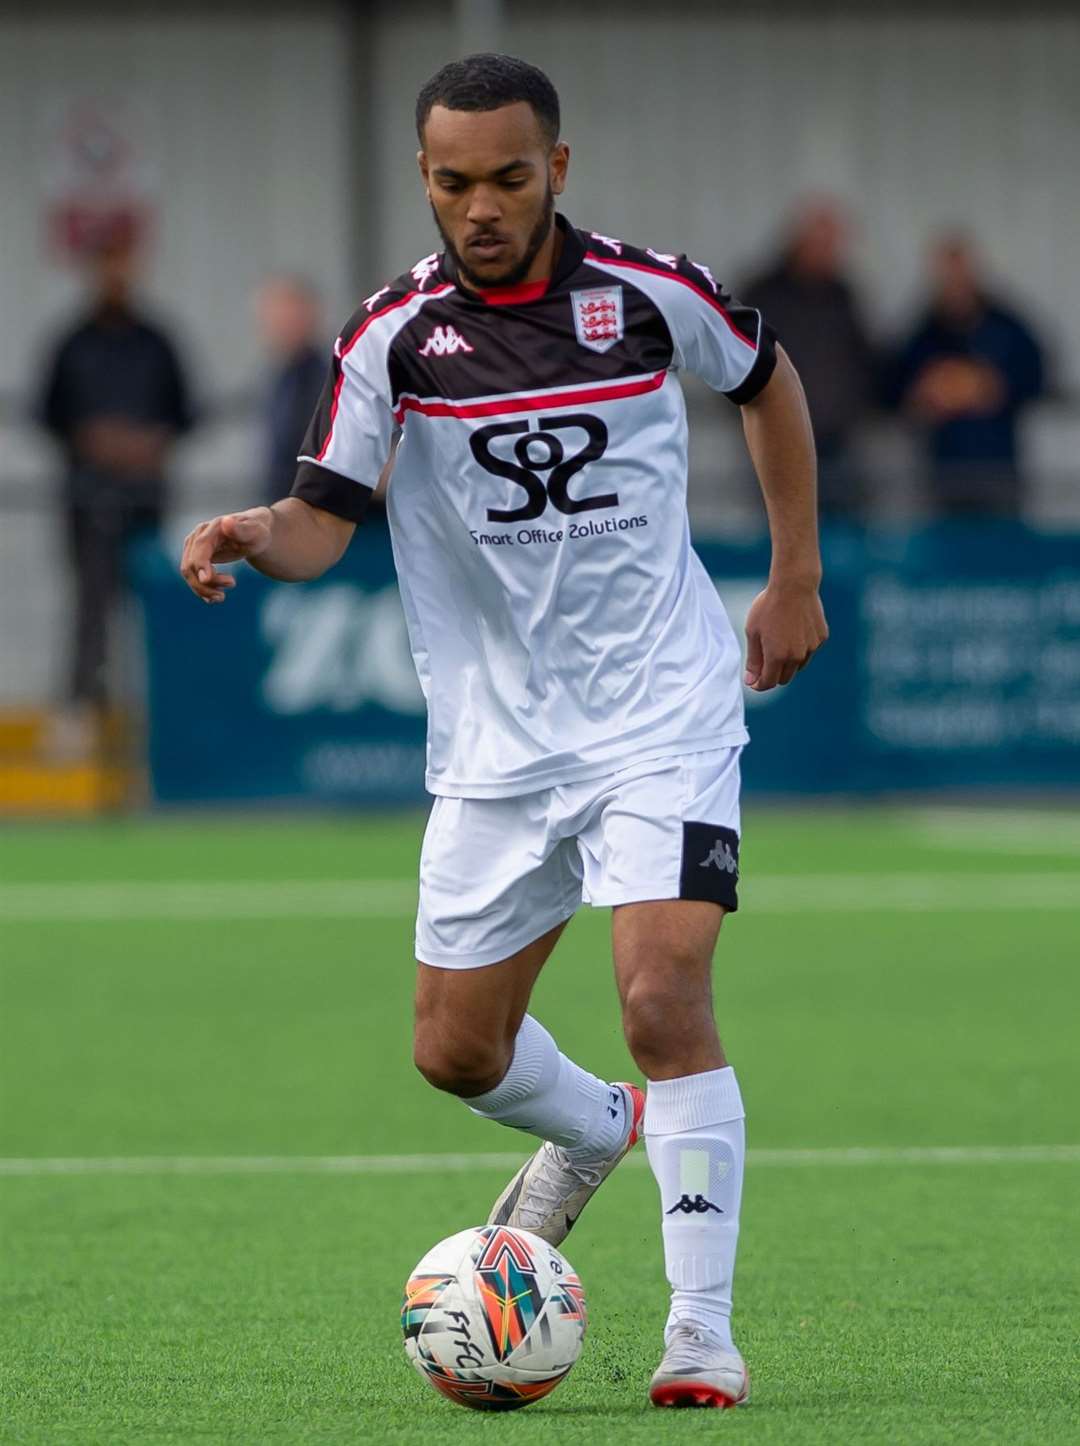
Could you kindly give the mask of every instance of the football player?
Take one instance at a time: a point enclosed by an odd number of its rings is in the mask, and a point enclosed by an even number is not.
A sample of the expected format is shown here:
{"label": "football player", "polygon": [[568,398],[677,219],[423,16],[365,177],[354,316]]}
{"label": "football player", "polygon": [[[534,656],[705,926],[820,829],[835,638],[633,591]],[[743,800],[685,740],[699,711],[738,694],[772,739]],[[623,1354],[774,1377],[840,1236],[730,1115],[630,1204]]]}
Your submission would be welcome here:
{"label": "football player", "polygon": [[[561,1242],[602,1182],[642,1134],[660,1193],[660,1219],[671,1297],[663,1355],[650,1391],[655,1404],[733,1405],[748,1399],[748,1374],[731,1335],[732,1286],[744,1165],[744,1112],[738,1084],[718,1037],[711,995],[711,961],[723,917],[737,907],[740,751],[746,742],[741,685],[761,691],[788,684],[828,636],[820,600],[813,441],[799,378],[761,315],[731,298],[706,264],[578,228],[555,210],[570,164],[554,88],[542,71],[509,56],[479,55],[444,66],[418,97],[419,169],[444,247],[365,297],[342,331],[288,500],[200,523],[186,540],[181,571],[197,596],[218,605],[235,581],[219,567],[242,558],[273,579],[316,578],[341,558],[396,441],[387,506],[404,610],[429,713],[427,786],[435,798],[422,848],[414,1057],[423,1076],[485,1118],[529,1132],[543,1142],[494,1203],[490,1219]],[[689,369],[737,406],[768,512],[772,569],[748,616],[745,679],[737,641],[715,590],[691,546],[686,512],[687,422],[679,372]],[[535,980],[580,903],[611,908],[614,964],[626,1041],[648,1087],[604,1081],[567,1057],[528,1006]]]}

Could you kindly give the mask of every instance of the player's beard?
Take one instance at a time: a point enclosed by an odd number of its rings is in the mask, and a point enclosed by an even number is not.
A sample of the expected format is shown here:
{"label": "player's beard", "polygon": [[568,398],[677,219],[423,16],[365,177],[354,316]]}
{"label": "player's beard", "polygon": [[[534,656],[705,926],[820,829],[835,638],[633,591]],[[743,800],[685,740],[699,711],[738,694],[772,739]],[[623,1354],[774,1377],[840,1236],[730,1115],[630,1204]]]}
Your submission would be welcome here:
{"label": "player's beard", "polygon": [[522,257],[514,266],[501,275],[481,277],[471,269],[461,256],[440,220],[433,204],[432,211],[436,226],[443,241],[448,255],[454,263],[458,273],[471,287],[479,290],[514,286],[525,278],[550,232],[553,224],[555,211],[555,195],[549,183],[541,212],[531,232]]}

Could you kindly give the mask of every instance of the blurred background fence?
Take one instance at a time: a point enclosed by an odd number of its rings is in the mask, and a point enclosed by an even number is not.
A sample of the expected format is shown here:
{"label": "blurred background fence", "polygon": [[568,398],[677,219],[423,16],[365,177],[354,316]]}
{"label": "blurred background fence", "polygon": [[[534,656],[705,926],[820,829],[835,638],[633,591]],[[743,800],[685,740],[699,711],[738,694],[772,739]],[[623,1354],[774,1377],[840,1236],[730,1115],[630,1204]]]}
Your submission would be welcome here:
{"label": "blurred background fence", "polygon": [[[0,809],[12,812],[128,806],[145,801],[389,801],[419,797],[423,715],[405,649],[384,528],[376,520],[340,571],[308,589],[275,588],[250,575],[225,609],[199,609],[174,575],[180,540],[195,519],[269,498],[281,484],[275,458],[331,337],[359,301],[436,244],[415,168],[414,94],[442,61],[477,48],[505,48],[547,68],[560,91],[573,166],[565,210],[576,223],[662,250],[687,250],[770,314],[806,380],[821,452],[832,643],[789,691],[751,704],[750,786],[779,791],[1056,787],[1080,783],[1080,310],[1072,275],[1080,226],[1080,25],[1074,5],[1035,3],[1020,16],[1003,5],[687,3],[674,12],[639,3],[529,6],[520,0],[379,4],[60,5],[0,9],[0,197]],[[767,565],[762,518],[733,409],[691,382],[691,520],[704,557],[737,622]],[[168,406],[141,399],[143,434],[88,429],[71,390],[97,387],[94,354],[72,361],[72,338],[109,304],[153,328]],[[152,483],[144,509],[86,482],[117,449],[135,448]],[[104,665],[87,639],[98,611],[113,620]]]}

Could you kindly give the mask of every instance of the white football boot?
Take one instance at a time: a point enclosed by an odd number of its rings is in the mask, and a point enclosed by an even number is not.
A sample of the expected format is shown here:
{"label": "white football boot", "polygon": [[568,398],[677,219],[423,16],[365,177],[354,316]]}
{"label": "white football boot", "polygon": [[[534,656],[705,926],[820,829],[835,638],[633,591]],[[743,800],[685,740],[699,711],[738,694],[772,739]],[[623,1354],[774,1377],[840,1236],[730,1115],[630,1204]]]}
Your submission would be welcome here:
{"label": "white football boot", "polygon": [[560,1146],[547,1142],[521,1167],[495,1202],[486,1223],[526,1229],[556,1247],[561,1244],[596,1191],[638,1140],[645,1103],[644,1093],[632,1084],[618,1083],[611,1086],[624,1094],[628,1124],[627,1137],[613,1154],[591,1166],[573,1163]]}
{"label": "white football boot", "polygon": [[749,1373],[738,1350],[726,1348],[712,1331],[692,1321],[680,1321],[672,1330],[662,1361],[652,1379],[649,1395],[653,1405],[668,1407],[703,1407],[726,1408],[748,1403],[750,1390]]}

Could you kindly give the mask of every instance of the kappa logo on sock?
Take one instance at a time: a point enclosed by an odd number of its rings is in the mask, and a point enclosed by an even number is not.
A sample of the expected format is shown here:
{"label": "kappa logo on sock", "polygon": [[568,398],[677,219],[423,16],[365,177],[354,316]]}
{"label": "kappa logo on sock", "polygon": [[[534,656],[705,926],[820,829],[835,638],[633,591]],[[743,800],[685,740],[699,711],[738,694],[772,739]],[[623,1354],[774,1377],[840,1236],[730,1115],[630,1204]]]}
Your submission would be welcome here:
{"label": "kappa logo on sock", "polygon": [[717,1213],[725,1213],[722,1209],[706,1199],[702,1194],[698,1193],[693,1199],[687,1194],[683,1194],[680,1200],[674,1205],[664,1212],[667,1216],[680,1212],[688,1215],[696,1213],[704,1214],[711,1210]]}

